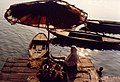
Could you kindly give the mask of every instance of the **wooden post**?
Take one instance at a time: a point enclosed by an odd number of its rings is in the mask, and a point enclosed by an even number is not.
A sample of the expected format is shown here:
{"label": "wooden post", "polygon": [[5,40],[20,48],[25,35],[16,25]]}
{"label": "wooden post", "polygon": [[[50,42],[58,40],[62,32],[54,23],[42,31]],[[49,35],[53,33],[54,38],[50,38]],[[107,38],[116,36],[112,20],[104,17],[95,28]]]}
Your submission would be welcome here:
{"label": "wooden post", "polygon": [[49,54],[49,40],[50,36],[49,29],[49,24],[47,24],[47,28],[48,34],[48,56]]}

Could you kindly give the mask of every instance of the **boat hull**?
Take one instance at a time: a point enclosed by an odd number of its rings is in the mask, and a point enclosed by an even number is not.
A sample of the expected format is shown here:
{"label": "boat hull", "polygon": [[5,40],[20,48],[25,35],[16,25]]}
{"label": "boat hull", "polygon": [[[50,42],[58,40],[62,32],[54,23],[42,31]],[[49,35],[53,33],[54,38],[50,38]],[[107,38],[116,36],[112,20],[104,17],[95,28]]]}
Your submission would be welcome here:
{"label": "boat hull", "polygon": [[80,34],[74,33],[73,32],[72,37],[69,32],[67,35],[64,35],[64,32],[63,34],[61,30],[61,33],[54,30],[50,30],[50,32],[54,35],[58,37],[59,38],[55,38],[53,42],[53,44],[59,43],[58,44],[60,43],[62,46],[67,46],[74,45],[85,48],[96,49],[101,49],[112,50],[110,49],[120,50],[120,39],[118,39],[118,42],[111,41],[110,43],[109,39],[111,39],[107,37],[108,41],[107,43],[107,41],[103,41],[103,37],[98,35],[93,35],[95,34],[91,35],[88,35],[84,33],[85,34],[78,33]]}
{"label": "boat hull", "polygon": [[32,40],[29,46],[28,53],[29,51],[29,56],[32,58],[39,58],[46,55],[48,51],[48,43],[46,35],[43,33],[39,33],[36,35],[35,36]]}
{"label": "boat hull", "polygon": [[104,33],[115,34],[120,34],[120,23],[114,22],[108,22],[96,20],[94,21],[90,20],[92,21],[88,20],[90,21],[87,21],[87,29],[88,27],[89,31],[96,32]]}

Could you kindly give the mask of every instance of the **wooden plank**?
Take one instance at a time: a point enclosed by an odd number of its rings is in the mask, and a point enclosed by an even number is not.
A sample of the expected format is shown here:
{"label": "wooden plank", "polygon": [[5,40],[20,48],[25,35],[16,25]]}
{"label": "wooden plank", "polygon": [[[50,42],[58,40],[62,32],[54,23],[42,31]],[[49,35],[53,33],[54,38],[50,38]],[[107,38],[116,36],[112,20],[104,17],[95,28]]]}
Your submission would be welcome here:
{"label": "wooden plank", "polygon": [[33,77],[31,76],[36,77],[36,73],[40,70],[35,69],[31,69],[27,67],[27,65],[28,59],[24,58],[13,58],[9,57],[11,58],[7,58],[6,62],[3,67],[1,71],[2,73],[0,75],[0,82],[29,82],[27,81],[28,77]]}
{"label": "wooden plank", "polygon": [[1,75],[0,73],[0,78],[1,76],[0,80],[7,80],[11,78],[12,79],[27,79],[29,75],[30,76],[36,76],[36,73],[2,73]]}
{"label": "wooden plank", "polygon": [[0,80],[0,82],[28,82],[27,79],[12,79],[10,78],[6,80]]}
{"label": "wooden plank", "polygon": [[39,71],[35,69],[31,69],[26,67],[3,67],[1,71],[1,72],[6,73],[28,73],[37,72]]}
{"label": "wooden plank", "polygon": [[25,63],[29,60],[26,58],[14,58],[11,57],[7,58],[6,62],[17,63]]}
{"label": "wooden plank", "polygon": [[101,78],[102,82],[120,82],[120,76],[104,76]]}
{"label": "wooden plank", "polygon": [[80,58],[80,62],[84,64],[89,63],[93,66],[92,61],[91,63],[90,59],[86,58]]}
{"label": "wooden plank", "polygon": [[95,69],[94,68],[90,68],[92,69],[89,69],[89,73],[91,78],[91,82],[99,82],[99,78],[100,79]]}
{"label": "wooden plank", "polygon": [[[90,82],[91,78],[90,80],[90,76],[88,72],[86,71],[82,71],[80,72],[79,72],[74,76],[71,78],[70,77],[70,82],[79,82],[79,81],[82,82]],[[73,80],[74,80],[75,81],[73,81]]]}
{"label": "wooden plank", "polygon": [[91,59],[85,58],[79,58],[79,61],[77,65],[78,66],[78,70],[81,68],[87,68],[94,67],[94,66],[90,60]]}
{"label": "wooden plank", "polygon": [[91,59],[85,58],[80,58],[78,63],[77,66],[77,70],[79,71],[75,76],[76,78],[72,80],[69,81],[71,82],[99,82],[99,77],[93,64],[90,60]]}
{"label": "wooden plank", "polygon": [[12,81],[4,80],[0,80],[0,82],[14,82]]}
{"label": "wooden plank", "polygon": [[7,62],[9,63],[5,63],[4,66],[5,67],[26,67],[27,65],[27,63],[13,63]]}

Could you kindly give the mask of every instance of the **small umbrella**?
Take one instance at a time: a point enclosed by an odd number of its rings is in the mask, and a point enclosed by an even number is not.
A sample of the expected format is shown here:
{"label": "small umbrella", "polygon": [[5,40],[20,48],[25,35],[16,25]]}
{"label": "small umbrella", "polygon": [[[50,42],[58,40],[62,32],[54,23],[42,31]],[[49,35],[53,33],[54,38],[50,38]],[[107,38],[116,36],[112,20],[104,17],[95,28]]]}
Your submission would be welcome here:
{"label": "small umbrella", "polygon": [[[87,13],[82,10],[81,10],[73,5],[70,4],[64,1],[45,0],[43,1],[35,1],[22,3],[18,4],[14,4],[10,6],[10,8],[6,11],[4,16],[7,20],[9,22],[12,24],[18,23],[20,24],[36,27],[44,28],[44,27],[49,29],[49,28],[66,29],[71,29],[71,28],[79,25],[84,23],[85,22],[86,22],[87,17]],[[49,41],[49,31],[48,33],[48,43]],[[49,52],[49,49],[48,50]]]}

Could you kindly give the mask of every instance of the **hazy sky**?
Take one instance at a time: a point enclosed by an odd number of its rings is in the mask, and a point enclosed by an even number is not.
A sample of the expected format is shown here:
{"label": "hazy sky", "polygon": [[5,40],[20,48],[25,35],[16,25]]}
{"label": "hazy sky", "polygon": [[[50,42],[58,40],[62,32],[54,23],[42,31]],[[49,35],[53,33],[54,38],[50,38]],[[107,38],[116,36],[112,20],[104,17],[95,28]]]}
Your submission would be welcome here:
{"label": "hazy sky", "polygon": [[84,10],[88,13],[90,19],[91,18],[104,19],[115,20],[119,20],[120,22],[120,0],[68,0],[70,1],[78,7]]}
{"label": "hazy sky", "polygon": [[[89,18],[94,19],[102,19],[111,20],[115,20],[120,21],[120,0],[65,0],[68,2],[74,5],[79,8],[84,10],[84,11],[88,13],[88,18],[91,19]],[[1,12],[5,12],[6,9],[9,8],[10,5],[13,4],[20,2],[33,1],[31,0],[0,0],[0,10]]]}

